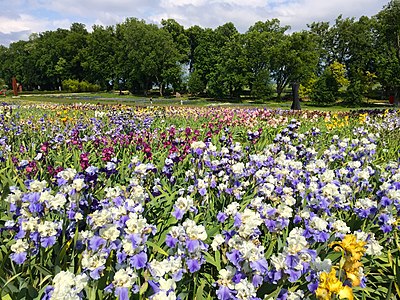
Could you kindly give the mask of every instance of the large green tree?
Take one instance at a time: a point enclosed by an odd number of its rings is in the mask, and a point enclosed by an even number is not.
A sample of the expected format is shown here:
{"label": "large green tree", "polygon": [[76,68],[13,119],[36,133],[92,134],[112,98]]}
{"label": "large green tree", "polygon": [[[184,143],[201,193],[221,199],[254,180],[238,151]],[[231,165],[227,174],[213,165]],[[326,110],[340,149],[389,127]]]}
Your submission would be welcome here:
{"label": "large green tree", "polygon": [[168,32],[171,36],[180,55],[179,60],[179,62],[183,64],[187,64],[189,61],[190,47],[189,42],[189,38],[186,34],[184,27],[178,23],[178,22],[173,19],[169,19],[165,20],[161,21],[162,28]]}
{"label": "large green tree", "polygon": [[400,96],[400,16],[400,0],[391,0],[377,16],[378,22],[378,35],[379,55],[379,59],[377,62],[378,74],[378,78],[383,87],[390,93],[395,96],[395,106],[400,104],[399,98]]}
{"label": "large green tree", "polygon": [[286,30],[290,27],[286,26],[281,26],[278,19],[274,19],[264,22],[257,22],[252,26],[249,29],[243,36],[243,42],[247,63],[248,72],[247,75],[249,88],[250,88],[252,95],[260,98],[271,95],[271,76],[270,76],[272,53],[274,52],[274,48],[286,37],[284,37]]}
{"label": "large green tree", "polygon": [[194,61],[192,69],[203,82],[209,94],[216,97],[232,96],[240,90],[243,82],[240,74],[233,74],[235,65],[239,64],[238,59],[238,55],[242,52],[241,48],[240,35],[233,23],[227,23],[218,27],[214,30],[210,29],[206,29],[198,35],[196,41],[197,45],[194,51],[193,61]]}
{"label": "large green tree", "polygon": [[[377,51],[376,19],[363,16],[356,20],[353,18],[343,18],[341,15],[336,18],[335,23],[331,26],[326,22],[312,23],[309,27],[317,42],[317,48],[320,56],[317,75],[321,76],[319,81],[329,81],[331,70],[326,69],[337,63],[345,66],[345,75],[349,80],[349,94],[345,95],[346,99],[352,102],[360,102],[365,94],[371,87],[372,81],[369,79],[373,78],[376,71]],[[330,98],[334,99],[338,96],[338,92],[333,92]],[[320,90],[324,90],[325,86],[319,83]]]}
{"label": "large green tree", "polygon": [[202,40],[206,30],[197,25],[194,26],[190,27],[186,30],[185,31],[185,35],[186,35],[188,39],[189,49],[188,55],[189,65],[189,73],[191,73],[194,71],[194,67],[196,60],[196,53],[195,53],[197,48],[200,44]]}
{"label": "large green tree", "polygon": [[166,30],[161,29],[154,24],[147,24],[134,18],[130,18],[123,23],[117,25],[116,34],[118,42],[117,53],[117,77],[120,83],[125,85],[134,92],[145,91],[152,87],[153,82],[160,87],[160,95],[163,95],[164,87],[169,84],[178,85],[182,74],[182,69],[180,63],[181,55],[170,33]]}
{"label": "large green tree", "polygon": [[116,72],[115,70],[116,66],[116,50],[117,42],[114,27],[110,26],[105,27],[97,25],[95,25],[87,40],[87,46],[81,52],[84,58],[82,62],[82,66],[85,76],[85,80],[99,85],[104,89],[108,89],[112,87],[109,83],[113,84],[115,82]]}
{"label": "large green tree", "polygon": [[84,71],[82,65],[85,59],[84,50],[87,45],[87,39],[89,34],[85,28],[85,25],[78,23],[72,23],[70,30],[64,29],[58,29],[54,31],[47,31],[42,33],[36,38],[32,53],[35,63],[35,67],[40,75],[37,84],[44,89],[57,89],[61,84],[62,80],[70,78],[80,80],[84,79]]}
{"label": "large green tree", "polygon": [[230,97],[239,96],[244,84],[246,83],[246,62],[242,45],[241,36],[233,23],[230,22],[216,28],[211,36],[212,37],[211,42],[207,44],[210,56],[208,60],[209,66],[207,77],[208,81],[207,86],[208,92],[213,96],[223,97],[228,96]]}
{"label": "large green tree", "polygon": [[[298,88],[298,85],[312,76],[316,70],[318,62],[318,53],[316,50],[316,42],[313,35],[308,31],[302,31],[300,32],[295,32],[289,35],[284,35],[279,43],[274,46],[271,50],[271,69],[272,75],[276,82],[277,88],[278,99],[280,98],[283,91],[288,85],[293,85],[294,91]],[[299,109],[299,103],[296,103],[296,108]]]}

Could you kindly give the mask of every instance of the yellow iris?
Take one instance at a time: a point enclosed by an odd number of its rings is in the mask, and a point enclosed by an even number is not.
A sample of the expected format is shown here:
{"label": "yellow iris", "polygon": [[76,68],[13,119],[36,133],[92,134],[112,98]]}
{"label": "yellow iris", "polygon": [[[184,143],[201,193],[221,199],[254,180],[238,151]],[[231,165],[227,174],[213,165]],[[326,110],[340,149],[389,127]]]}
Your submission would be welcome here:
{"label": "yellow iris", "polygon": [[360,260],[366,250],[365,246],[367,242],[361,241],[357,241],[357,239],[355,235],[346,235],[344,239],[340,242],[334,242],[330,244],[330,247],[334,247],[335,252],[336,251],[341,251],[342,248],[348,256],[349,253],[350,254],[352,258],[352,260]]}
{"label": "yellow iris", "polygon": [[344,299],[353,300],[354,298],[352,290],[349,286],[344,286],[338,293],[339,299]]}
{"label": "yellow iris", "polygon": [[368,113],[363,113],[365,114],[360,114],[359,117],[359,123],[361,124],[365,123],[368,116]]}
{"label": "yellow iris", "polygon": [[[362,269],[362,264],[360,261],[366,250],[365,246],[367,242],[357,240],[356,236],[351,234],[345,236],[343,240],[339,242],[332,242],[329,246],[334,248],[334,251],[340,251],[344,254],[339,264],[340,270],[344,271],[345,278],[351,280],[353,287],[361,285]],[[343,284],[340,278],[336,278],[337,267],[332,267],[330,273],[323,272],[320,276],[319,285],[316,291],[317,298],[323,300],[330,300],[333,294],[341,299],[346,299],[353,300],[354,298],[352,288]]]}
{"label": "yellow iris", "polygon": [[326,126],[328,130],[331,130],[335,128],[339,128],[344,127],[349,125],[349,116],[340,116],[336,113],[332,115],[332,119],[330,116],[325,118],[325,120]]}
{"label": "yellow iris", "polygon": [[366,250],[365,246],[367,242],[361,241],[357,241],[356,235],[346,235],[344,239],[340,242],[335,242],[330,244],[330,247],[334,247],[335,251],[344,251],[344,261],[342,265],[343,270],[346,272],[346,278],[351,280],[353,286],[359,286],[361,283],[361,278],[360,269],[362,268],[362,264],[360,261]]}
{"label": "yellow iris", "polygon": [[349,286],[343,286],[342,282],[336,277],[336,269],[332,267],[330,273],[322,272],[320,276],[320,282],[318,287],[316,291],[316,295],[318,299],[323,300],[330,300],[333,294],[339,295],[339,299],[345,299],[354,300],[352,290]]}

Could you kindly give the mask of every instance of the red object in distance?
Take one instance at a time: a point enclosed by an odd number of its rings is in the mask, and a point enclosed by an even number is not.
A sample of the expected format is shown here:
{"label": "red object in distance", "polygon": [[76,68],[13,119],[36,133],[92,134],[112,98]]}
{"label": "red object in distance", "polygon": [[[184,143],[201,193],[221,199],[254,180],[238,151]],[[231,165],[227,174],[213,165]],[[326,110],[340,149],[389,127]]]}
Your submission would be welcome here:
{"label": "red object in distance", "polygon": [[12,80],[12,84],[14,96],[18,96],[17,86],[17,82],[15,77],[13,77]]}

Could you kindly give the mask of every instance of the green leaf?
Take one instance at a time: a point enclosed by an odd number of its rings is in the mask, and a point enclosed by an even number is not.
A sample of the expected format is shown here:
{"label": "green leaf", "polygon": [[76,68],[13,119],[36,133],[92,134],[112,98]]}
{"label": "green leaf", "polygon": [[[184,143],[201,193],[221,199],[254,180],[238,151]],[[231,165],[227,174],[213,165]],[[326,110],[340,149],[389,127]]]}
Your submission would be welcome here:
{"label": "green leaf", "polygon": [[147,241],[146,244],[151,247],[159,253],[165,256],[168,256],[168,253],[161,248],[161,247],[154,243],[149,241]]}
{"label": "green leaf", "polygon": [[265,256],[268,258],[270,258],[272,254],[274,247],[276,243],[276,239],[273,239],[270,243],[268,248],[266,252],[265,251]]}
{"label": "green leaf", "polygon": [[220,263],[219,265],[214,258],[207,252],[204,253],[206,261],[214,266],[219,270],[221,269]]}
{"label": "green leaf", "polygon": [[219,228],[218,227],[214,227],[210,229],[205,231],[207,232],[207,236],[210,238],[215,236],[214,235],[219,231]]}
{"label": "green leaf", "polygon": [[36,298],[38,296],[38,292],[37,289],[32,286],[33,285],[28,285],[27,288],[28,294],[31,299]]}
{"label": "green leaf", "polygon": [[35,264],[33,267],[37,269],[40,273],[41,272],[42,275],[47,276],[52,276],[52,275],[51,271],[50,271],[44,267],[40,266],[42,265]]}
{"label": "green leaf", "polygon": [[9,294],[8,294],[4,296],[3,295],[2,300],[13,300]]}
{"label": "green leaf", "polygon": [[217,265],[217,270],[220,271],[221,267],[221,255],[220,251],[216,250],[214,255],[215,261]]}
{"label": "green leaf", "polygon": [[147,290],[149,285],[147,281],[145,282],[144,282],[140,288],[139,293],[141,295],[143,295]]}
{"label": "green leaf", "polygon": [[66,253],[73,241],[74,240],[70,240],[65,243],[65,244],[62,248],[59,255],[57,256],[56,260],[55,265],[60,265],[60,262],[62,262],[66,254]]}
{"label": "green leaf", "polygon": [[4,290],[7,286],[8,285],[22,274],[22,272],[19,273],[13,276],[9,279],[8,279],[6,283],[4,284],[3,289]]}
{"label": "green leaf", "polygon": [[199,288],[198,288],[196,293],[195,300],[200,300],[204,299],[203,294],[204,287],[206,283],[203,279],[201,282],[201,284]]}

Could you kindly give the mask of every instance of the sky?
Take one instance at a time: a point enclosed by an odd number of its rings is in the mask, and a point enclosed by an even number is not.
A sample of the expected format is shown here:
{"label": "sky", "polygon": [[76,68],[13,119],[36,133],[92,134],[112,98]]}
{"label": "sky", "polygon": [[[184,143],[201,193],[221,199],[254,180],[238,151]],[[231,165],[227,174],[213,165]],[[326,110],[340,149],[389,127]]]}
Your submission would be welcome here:
{"label": "sky", "polygon": [[8,0],[0,0],[0,45],[8,46],[12,42],[29,39],[30,34],[63,28],[68,29],[73,22],[86,24],[86,28],[90,31],[93,25],[113,25],[124,22],[127,17],[134,17],[149,23],[160,24],[162,19],[174,19],[186,28],[194,25],[198,25],[204,28],[215,28],[231,21],[240,32],[244,32],[257,21],[264,21],[276,18],[280,20],[282,25],[290,25],[292,31],[306,29],[308,24],[319,21],[329,21],[331,25],[339,15],[358,18],[362,16],[372,16],[377,14],[390,0],[145,0]]}

